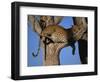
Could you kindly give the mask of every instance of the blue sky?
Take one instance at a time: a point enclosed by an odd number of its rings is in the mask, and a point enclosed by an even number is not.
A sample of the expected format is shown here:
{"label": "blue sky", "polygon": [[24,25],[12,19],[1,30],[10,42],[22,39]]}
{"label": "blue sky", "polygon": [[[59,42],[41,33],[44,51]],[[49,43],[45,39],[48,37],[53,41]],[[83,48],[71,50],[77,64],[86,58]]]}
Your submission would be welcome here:
{"label": "blue sky", "polygon": [[[41,47],[41,49],[39,55],[37,57],[33,57],[32,54],[32,52],[37,53],[38,46],[39,42],[39,38],[37,34],[38,33],[33,32],[31,24],[28,24],[28,56],[27,54],[28,58],[27,56],[28,60],[27,62],[28,66],[42,66],[43,64],[42,56],[43,52]],[[71,65],[80,64],[80,61],[78,48],[78,44],[76,41],[75,46],[76,48],[75,53],[76,54],[72,55],[72,47],[70,46],[63,48],[60,53],[60,64],[63,65]],[[71,27],[73,24],[72,17],[64,17],[60,23],[59,25],[60,25],[67,29]]]}

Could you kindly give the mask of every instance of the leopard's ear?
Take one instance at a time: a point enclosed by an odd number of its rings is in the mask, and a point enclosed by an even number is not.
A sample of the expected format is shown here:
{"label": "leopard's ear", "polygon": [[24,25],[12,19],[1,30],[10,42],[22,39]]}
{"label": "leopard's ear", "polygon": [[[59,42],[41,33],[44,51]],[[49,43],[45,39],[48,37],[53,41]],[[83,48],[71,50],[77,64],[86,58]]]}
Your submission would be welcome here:
{"label": "leopard's ear", "polygon": [[54,24],[59,24],[63,18],[63,16],[55,16],[54,19]]}
{"label": "leopard's ear", "polygon": [[32,25],[32,26],[33,31],[37,32],[40,36],[41,31],[42,33],[42,28],[39,23],[39,22],[36,18],[35,16],[31,15],[29,15],[28,18],[28,23],[29,21]]}

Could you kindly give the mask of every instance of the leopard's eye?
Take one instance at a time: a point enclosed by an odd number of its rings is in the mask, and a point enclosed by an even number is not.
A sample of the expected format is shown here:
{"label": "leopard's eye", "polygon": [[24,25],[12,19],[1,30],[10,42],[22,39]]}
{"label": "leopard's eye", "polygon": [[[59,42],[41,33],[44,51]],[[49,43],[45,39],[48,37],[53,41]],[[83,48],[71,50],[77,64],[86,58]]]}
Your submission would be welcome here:
{"label": "leopard's eye", "polygon": [[47,36],[51,37],[51,34],[47,34]]}
{"label": "leopard's eye", "polygon": [[53,43],[54,43],[51,39],[46,37],[44,43],[48,45],[48,44]]}
{"label": "leopard's eye", "polygon": [[49,44],[53,41],[51,39],[47,38],[46,39],[46,44]]}

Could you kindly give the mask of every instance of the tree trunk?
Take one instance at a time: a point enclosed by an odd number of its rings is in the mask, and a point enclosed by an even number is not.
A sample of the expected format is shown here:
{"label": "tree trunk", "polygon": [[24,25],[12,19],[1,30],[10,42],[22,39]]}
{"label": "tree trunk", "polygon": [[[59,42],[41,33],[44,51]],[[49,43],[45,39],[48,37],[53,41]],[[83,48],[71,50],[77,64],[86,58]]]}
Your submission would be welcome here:
{"label": "tree trunk", "polygon": [[[87,64],[87,58],[88,60],[87,56],[88,58],[87,52],[87,48],[88,50],[87,45],[87,29],[86,30],[82,35],[78,41],[79,47],[79,51],[80,59],[82,64]],[[73,17],[74,26],[75,25],[79,26],[82,22],[82,19],[81,17]],[[84,21],[83,24],[84,24],[83,27],[84,29],[84,26],[87,28],[87,19],[86,17],[83,21]]]}
{"label": "tree trunk", "polygon": [[43,61],[44,59],[43,65],[47,66],[54,65],[60,65],[60,61],[59,57],[60,53],[59,53],[61,49],[65,46],[65,43],[52,43],[48,45],[47,45],[45,49],[44,47],[44,51],[46,51],[46,53],[44,53],[44,58]]}

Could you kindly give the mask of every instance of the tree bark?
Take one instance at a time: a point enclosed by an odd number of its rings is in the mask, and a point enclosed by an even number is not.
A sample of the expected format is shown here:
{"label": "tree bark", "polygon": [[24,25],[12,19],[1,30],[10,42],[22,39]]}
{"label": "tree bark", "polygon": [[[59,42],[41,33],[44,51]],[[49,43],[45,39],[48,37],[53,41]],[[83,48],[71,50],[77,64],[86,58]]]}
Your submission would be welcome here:
{"label": "tree bark", "polygon": [[[87,43],[87,29],[86,30],[82,35],[78,41],[79,47],[79,51],[80,59],[82,64],[87,64],[88,57],[87,48],[88,50],[87,46],[88,48]],[[80,16],[80,18],[76,17],[73,17],[74,26],[75,25],[79,26],[82,22],[82,19]],[[84,19],[83,20],[84,21],[83,24],[84,24],[83,27],[84,29],[84,26],[87,28],[87,21],[88,23],[87,18],[86,18]],[[84,30],[83,29],[83,31],[84,31]]]}

